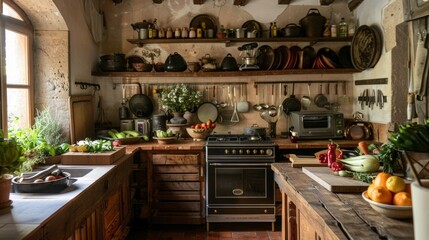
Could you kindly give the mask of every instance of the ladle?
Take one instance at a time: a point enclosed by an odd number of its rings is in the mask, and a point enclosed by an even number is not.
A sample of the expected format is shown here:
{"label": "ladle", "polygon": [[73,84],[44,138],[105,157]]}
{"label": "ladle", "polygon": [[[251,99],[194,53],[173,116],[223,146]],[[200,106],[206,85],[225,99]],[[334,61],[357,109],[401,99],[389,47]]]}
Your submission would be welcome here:
{"label": "ladle", "polygon": [[[261,108],[265,110],[269,108],[270,106],[268,104],[264,103],[260,103],[260,106],[263,107]],[[265,101],[265,87],[264,90],[262,92],[262,101]]]}
{"label": "ladle", "polygon": [[274,101],[274,83],[272,86],[272,104],[269,109],[268,112],[269,116],[272,117],[276,116],[277,114],[277,107],[273,104],[275,104]]}
{"label": "ladle", "polygon": [[257,101],[258,103],[254,105],[253,104],[253,109],[257,111],[261,111],[262,109],[262,107],[259,103],[260,101],[258,93],[258,85],[255,86],[256,90],[256,95]]}

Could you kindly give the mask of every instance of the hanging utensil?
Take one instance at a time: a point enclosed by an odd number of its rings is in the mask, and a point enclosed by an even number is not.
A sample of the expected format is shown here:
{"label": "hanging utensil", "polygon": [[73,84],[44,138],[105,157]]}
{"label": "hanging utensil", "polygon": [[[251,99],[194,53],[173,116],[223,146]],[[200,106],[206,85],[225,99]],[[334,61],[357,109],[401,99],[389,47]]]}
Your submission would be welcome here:
{"label": "hanging utensil", "polygon": [[320,84],[319,89],[319,94],[316,95],[314,99],[314,101],[317,106],[321,108],[326,106],[328,104],[328,100],[326,96],[322,93],[322,84]]}
{"label": "hanging utensil", "polygon": [[257,111],[261,111],[262,110],[262,106],[258,103],[260,103],[260,100],[258,90],[259,86],[257,85],[255,85],[256,93],[256,98],[257,102],[254,106],[253,104],[253,109]]}
{"label": "hanging utensil", "polygon": [[269,109],[269,116],[271,117],[275,117],[277,114],[277,107],[275,105],[274,84],[272,84],[272,90],[271,105]]}
{"label": "hanging utensil", "polygon": [[294,84],[296,83],[293,83],[292,86],[292,93],[289,97],[284,100],[282,104],[284,113],[288,115],[293,111],[300,111],[301,109],[301,102],[295,97],[294,92]]}
{"label": "hanging utensil", "polygon": [[236,92],[235,84],[233,87],[233,96],[232,100],[234,108],[234,110],[230,121],[234,123],[238,123],[239,122],[239,118],[237,110]]}
{"label": "hanging utensil", "polygon": [[[260,103],[260,107],[261,106],[263,110],[265,110],[269,108],[269,105],[265,103]],[[265,92],[266,90],[264,85],[264,89],[262,91],[262,101],[265,102]]]}
{"label": "hanging utensil", "polygon": [[303,96],[301,99],[301,104],[303,109],[305,110],[309,109],[308,108],[311,104],[311,91],[310,89],[311,83],[309,83],[307,84],[308,92],[308,96]]}
{"label": "hanging utensil", "polygon": [[243,113],[248,112],[249,110],[249,103],[247,102],[247,98],[245,93],[247,86],[245,86],[243,87],[244,84],[241,84],[240,87],[240,100],[237,104],[237,108],[238,112]]}

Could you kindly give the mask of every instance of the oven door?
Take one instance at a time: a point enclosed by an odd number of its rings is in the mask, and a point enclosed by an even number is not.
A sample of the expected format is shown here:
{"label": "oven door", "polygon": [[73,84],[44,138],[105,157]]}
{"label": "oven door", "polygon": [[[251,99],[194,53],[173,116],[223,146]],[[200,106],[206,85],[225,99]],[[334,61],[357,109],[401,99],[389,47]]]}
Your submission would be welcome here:
{"label": "oven door", "polygon": [[209,162],[207,165],[207,199],[208,205],[220,204],[221,205],[249,205],[274,204],[274,175],[271,169],[271,163],[217,163]]}

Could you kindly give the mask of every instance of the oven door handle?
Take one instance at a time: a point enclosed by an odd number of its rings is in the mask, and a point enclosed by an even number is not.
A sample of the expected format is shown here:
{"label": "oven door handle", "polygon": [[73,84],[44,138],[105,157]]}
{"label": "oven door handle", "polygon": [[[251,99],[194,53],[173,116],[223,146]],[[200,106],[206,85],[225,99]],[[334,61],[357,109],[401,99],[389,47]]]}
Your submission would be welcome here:
{"label": "oven door handle", "polygon": [[269,166],[272,164],[270,163],[209,163],[210,166]]}

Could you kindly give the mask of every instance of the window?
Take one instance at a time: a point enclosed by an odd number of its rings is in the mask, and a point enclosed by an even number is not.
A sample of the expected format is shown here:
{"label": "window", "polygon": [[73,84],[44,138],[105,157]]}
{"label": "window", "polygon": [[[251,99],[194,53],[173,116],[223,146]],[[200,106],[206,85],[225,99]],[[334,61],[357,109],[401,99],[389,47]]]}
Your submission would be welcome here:
{"label": "window", "polygon": [[1,29],[2,31],[1,40],[5,47],[2,51],[2,69],[6,69],[1,75],[1,127],[6,133],[8,127],[17,118],[19,127],[29,127],[32,125],[34,116],[33,109],[33,82],[31,76],[31,66],[32,36],[33,32],[32,25],[23,11],[11,0],[0,0],[2,4]]}

